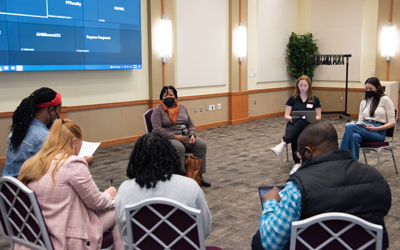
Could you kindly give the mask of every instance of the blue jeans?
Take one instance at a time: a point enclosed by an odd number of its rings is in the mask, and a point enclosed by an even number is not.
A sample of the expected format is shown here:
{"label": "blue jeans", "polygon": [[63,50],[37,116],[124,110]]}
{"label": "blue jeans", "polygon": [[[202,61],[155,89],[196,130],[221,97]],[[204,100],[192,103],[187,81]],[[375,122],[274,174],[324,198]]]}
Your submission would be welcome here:
{"label": "blue jeans", "polygon": [[[350,150],[352,154],[353,159],[358,161],[359,155],[360,145],[362,141],[373,142],[384,142],[386,135],[386,130],[381,130],[374,132],[375,131],[370,131],[363,127],[355,124],[349,124],[345,127],[345,131],[343,135],[340,147],[340,150]],[[376,127],[383,126],[380,124],[374,124],[366,122],[366,124],[370,124]]]}

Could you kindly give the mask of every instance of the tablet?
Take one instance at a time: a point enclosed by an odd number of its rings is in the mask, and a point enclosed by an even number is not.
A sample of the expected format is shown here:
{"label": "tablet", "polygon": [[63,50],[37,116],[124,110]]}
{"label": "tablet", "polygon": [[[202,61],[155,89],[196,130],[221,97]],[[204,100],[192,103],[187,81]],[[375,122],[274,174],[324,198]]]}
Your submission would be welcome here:
{"label": "tablet", "polygon": [[[262,199],[263,195],[272,189],[273,189],[274,186],[264,186],[262,187],[258,187],[260,200],[262,208],[263,210],[263,203]],[[280,191],[284,189],[286,187],[284,186],[276,186],[279,190]]]}

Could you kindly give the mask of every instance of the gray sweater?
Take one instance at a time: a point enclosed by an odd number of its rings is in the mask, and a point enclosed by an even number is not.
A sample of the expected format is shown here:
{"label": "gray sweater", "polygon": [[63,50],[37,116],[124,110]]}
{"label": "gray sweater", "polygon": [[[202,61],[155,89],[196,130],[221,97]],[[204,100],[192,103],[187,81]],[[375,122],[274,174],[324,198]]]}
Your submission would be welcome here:
{"label": "gray sweater", "polygon": [[178,114],[175,125],[172,124],[171,120],[168,115],[163,109],[160,103],[159,105],[155,107],[151,118],[151,122],[153,127],[153,132],[163,135],[170,139],[173,139],[175,135],[182,135],[181,124],[186,126],[185,134],[190,136],[195,134],[195,127],[191,119],[185,106],[179,103],[179,109]]}
{"label": "gray sweater", "polygon": [[201,213],[204,230],[204,236],[205,238],[210,234],[212,221],[212,217],[210,213],[204,193],[197,183],[193,179],[186,177],[173,174],[170,180],[157,182],[156,187],[148,189],[145,187],[141,188],[135,181],[135,179],[130,179],[123,182],[118,191],[116,198],[116,206],[115,210],[116,214],[116,221],[125,249],[128,249],[127,227],[126,226],[125,206],[137,203],[148,198],[159,197],[169,198],[180,202],[190,207],[201,210]]}

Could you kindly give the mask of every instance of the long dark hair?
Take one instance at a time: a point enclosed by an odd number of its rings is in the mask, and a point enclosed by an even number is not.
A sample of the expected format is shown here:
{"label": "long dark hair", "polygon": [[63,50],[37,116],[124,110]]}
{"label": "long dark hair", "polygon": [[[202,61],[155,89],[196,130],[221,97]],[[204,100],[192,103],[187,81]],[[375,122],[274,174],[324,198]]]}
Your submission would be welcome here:
{"label": "long dark hair", "polygon": [[136,143],[131,154],[127,170],[127,177],[131,179],[135,178],[136,183],[138,183],[142,189],[145,185],[147,189],[156,187],[157,182],[169,180],[172,174],[176,174],[185,175],[181,168],[180,159],[175,148],[169,140],[160,134],[154,133],[149,133],[140,137]]}
{"label": "long dark hair", "polygon": [[[384,96],[384,93],[380,82],[378,78],[374,77],[369,77],[365,82],[365,84],[370,84],[374,85],[377,89],[377,93],[375,97],[373,99],[370,110],[370,116],[373,117],[374,117],[374,113],[379,104],[380,100],[381,97]],[[363,110],[366,108],[367,104],[367,100],[368,98],[366,92],[365,95],[366,104]]]}
{"label": "long dark hair", "polygon": [[44,87],[34,91],[31,95],[23,99],[15,111],[12,118],[12,124],[9,131],[13,133],[10,139],[11,148],[13,151],[17,150],[22,142],[26,135],[31,122],[33,119],[38,108],[35,106],[38,104],[49,102],[55,98],[57,93],[53,90],[49,88]]}

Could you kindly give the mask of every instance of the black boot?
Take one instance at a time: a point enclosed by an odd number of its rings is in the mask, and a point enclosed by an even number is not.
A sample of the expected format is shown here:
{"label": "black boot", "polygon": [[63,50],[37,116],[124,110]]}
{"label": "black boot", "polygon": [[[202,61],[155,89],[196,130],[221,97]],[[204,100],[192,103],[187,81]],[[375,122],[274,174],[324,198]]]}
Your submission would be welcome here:
{"label": "black boot", "polygon": [[201,186],[206,187],[211,187],[211,183],[205,181],[203,177],[202,176],[201,182]]}

